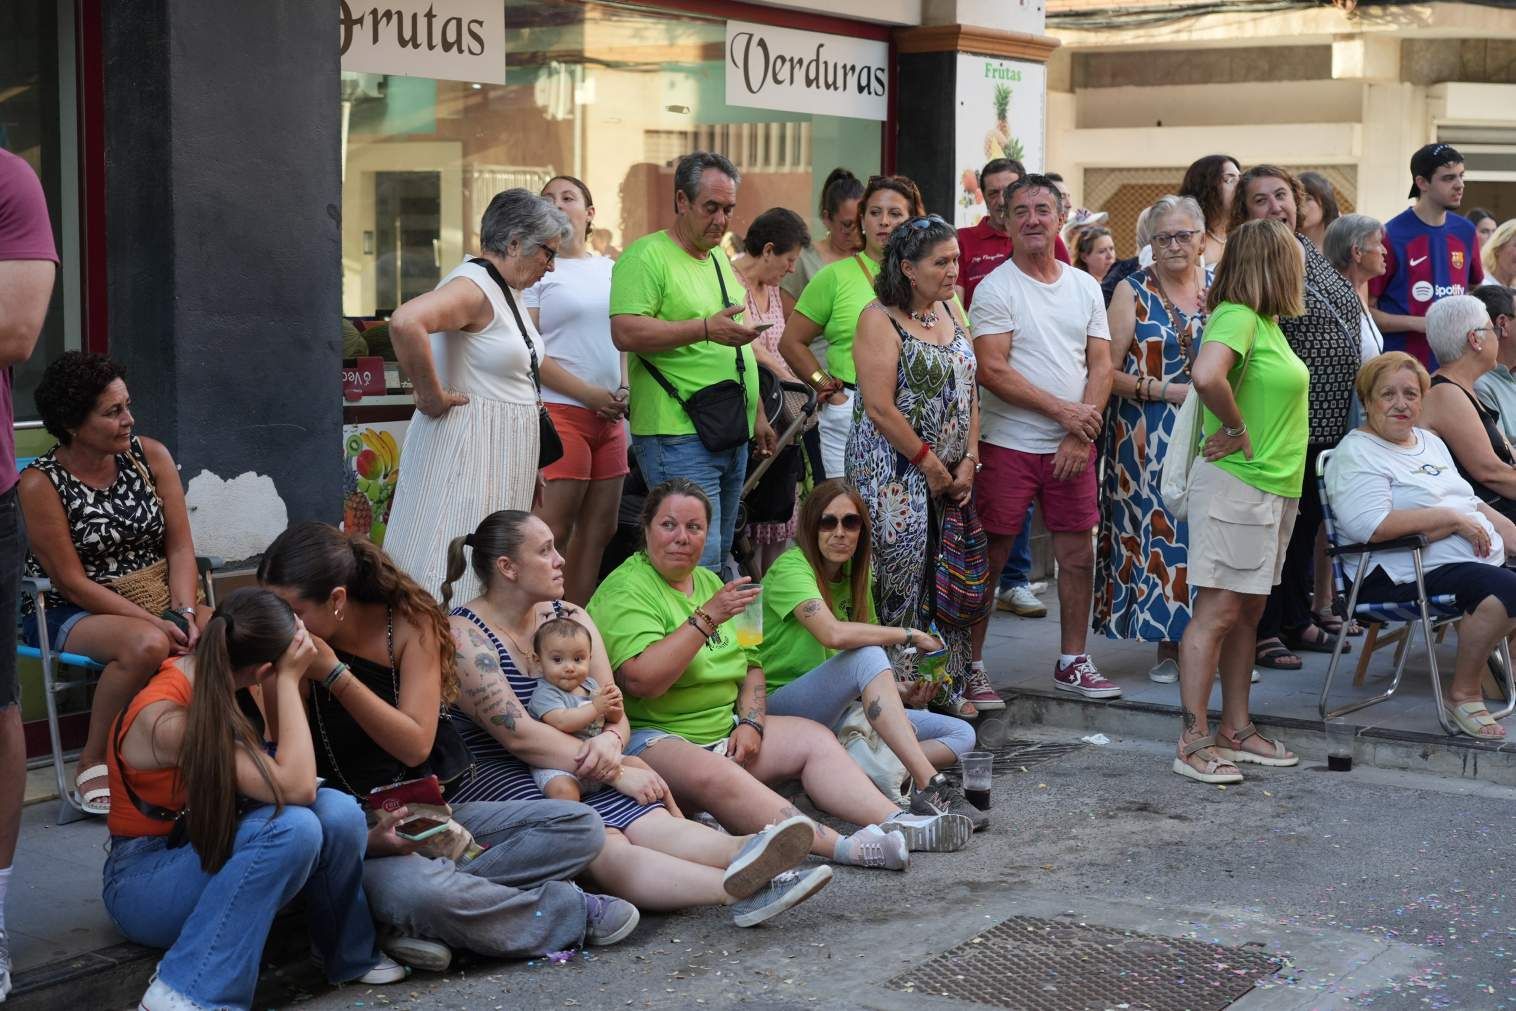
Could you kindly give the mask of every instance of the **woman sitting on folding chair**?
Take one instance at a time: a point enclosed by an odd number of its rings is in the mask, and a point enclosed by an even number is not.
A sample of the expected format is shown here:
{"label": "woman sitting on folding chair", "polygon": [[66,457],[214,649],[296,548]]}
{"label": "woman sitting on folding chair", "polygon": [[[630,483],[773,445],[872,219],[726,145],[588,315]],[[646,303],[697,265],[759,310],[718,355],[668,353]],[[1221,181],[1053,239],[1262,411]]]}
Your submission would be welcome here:
{"label": "woman sitting on folding chair", "polygon": [[[45,595],[44,617],[50,650],[84,655],[104,665],[95,694],[76,779],[81,809],[88,814],[107,815],[111,799],[104,760],[110,723],[167,658],[192,651],[210,611],[197,615],[198,575],[185,498],[175,462],[162,443],[135,435],[130,398],[120,365],[103,355],[69,351],[48,366],[35,393],[38,414],[58,445],[35,460],[20,476],[20,499],[30,543],[25,575],[51,579],[53,589]],[[41,644],[34,600],[28,595],[22,599],[22,639],[30,646]]]}
{"label": "woman sitting on folding chair", "polygon": [[[1349,543],[1382,542],[1420,533],[1430,542],[1422,551],[1425,594],[1452,596],[1465,616],[1459,623],[1455,670],[1447,697],[1447,716],[1466,734],[1481,739],[1504,739],[1507,731],[1489,715],[1479,682],[1487,659],[1501,639],[1516,631],[1516,572],[1503,566],[1509,554],[1516,551],[1516,525],[1478,498],[1468,481],[1458,472],[1448,446],[1434,432],[1417,426],[1431,381],[1425,368],[1404,352],[1387,352],[1368,361],[1357,374],[1356,389],[1366,411],[1366,424],[1346,435],[1327,463],[1325,477],[1338,540]],[[1420,591],[1409,551],[1375,553],[1372,571],[1361,578],[1359,603],[1415,602]],[[1346,578],[1359,580],[1357,556],[1344,555]]]}

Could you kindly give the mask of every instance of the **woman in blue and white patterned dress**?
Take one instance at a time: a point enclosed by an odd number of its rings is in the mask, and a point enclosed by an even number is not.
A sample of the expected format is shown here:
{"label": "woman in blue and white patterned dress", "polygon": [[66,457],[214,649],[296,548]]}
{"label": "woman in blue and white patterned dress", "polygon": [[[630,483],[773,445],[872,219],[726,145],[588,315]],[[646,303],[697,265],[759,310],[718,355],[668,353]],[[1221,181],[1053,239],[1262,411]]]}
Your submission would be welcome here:
{"label": "woman in blue and white patterned dress", "polygon": [[[930,526],[928,504],[931,497],[948,497],[963,504],[971,497],[976,467],[979,423],[975,357],[968,333],[950,302],[958,273],[958,248],[954,230],[936,215],[908,220],[892,232],[875,286],[878,300],[862,310],[853,347],[859,386],[845,459],[847,476],[868,506],[872,523],[876,611],[880,625],[927,628],[933,624],[933,579],[927,571]],[[938,704],[959,716],[977,715],[973,705],[962,698],[970,657],[969,630],[945,625],[937,627],[948,648],[952,690]],[[928,700],[920,697],[909,700],[918,705]]]}
{"label": "woman in blue and white patterned dress", "polygon": [[1187,566],[1188,524],[1173,517],[1158,495],[1162,466],[1178,410],[1190,388],[1189,365],[1200,344],[1210,272],[1198,261],[1204,237],[1203,213],[1192,198],[1164,196],[1147,213],[1155,263],[1118,283],[1109,310],[1115,378],[1102,444],[1104,466],[1092,628],[1112,639],[1134,639],[1157,643],[1157,661],[1149,677],[1159,683],[1174,683],[1178,678],[1177,648],[1191,614]]}

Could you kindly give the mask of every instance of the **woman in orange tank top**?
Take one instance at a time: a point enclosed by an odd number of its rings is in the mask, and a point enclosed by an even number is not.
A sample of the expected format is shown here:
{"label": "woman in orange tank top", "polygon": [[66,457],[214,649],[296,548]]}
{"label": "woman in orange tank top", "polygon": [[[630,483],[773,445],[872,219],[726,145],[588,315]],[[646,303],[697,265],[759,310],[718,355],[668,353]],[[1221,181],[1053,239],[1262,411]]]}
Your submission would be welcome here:
{"label": "woman in orange tank top", "polygon": [[[274,915],[304,889],[313,943],[331,981],[394,982],[406,971],[380,954],[361,878],[368,831],[363,813],[350,796],[318,788],[313,744],[303,711],[301,680],[321,677],[311,637],[282,600],[265,590],[245,589],[232,592],[215,612],[191,656],[168,659],[111,727],[108,766],[115,802],[108,818],[113,841],[104,871],[104,903],[117,926],[133,942],[167,949],[140,1006],[151,1011],[199,1007],[249,1008],[254,994],[261,953]],[[234,692],[256,684],[262,689],[271,746],[267,746],[235,702]]]}

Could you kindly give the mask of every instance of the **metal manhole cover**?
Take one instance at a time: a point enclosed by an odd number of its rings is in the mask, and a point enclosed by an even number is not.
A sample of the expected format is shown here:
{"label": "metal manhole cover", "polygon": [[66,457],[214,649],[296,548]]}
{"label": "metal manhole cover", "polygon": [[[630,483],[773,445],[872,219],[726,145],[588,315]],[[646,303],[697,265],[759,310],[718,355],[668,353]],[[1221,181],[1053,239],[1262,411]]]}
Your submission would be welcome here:
{"label": "metal manhole cover", "polygon": [[1100,1011],[1120,1007],[1141,1011],[1221,1011],[1281,968],[1282,961],[1250,947],[1231,948],[1190,939],[1145,934],[1061,920],[1016,916],[986,930],[962,944],[890,980],[887,985],[896,991],[945,996],[985,1005],[1022,1011]]}

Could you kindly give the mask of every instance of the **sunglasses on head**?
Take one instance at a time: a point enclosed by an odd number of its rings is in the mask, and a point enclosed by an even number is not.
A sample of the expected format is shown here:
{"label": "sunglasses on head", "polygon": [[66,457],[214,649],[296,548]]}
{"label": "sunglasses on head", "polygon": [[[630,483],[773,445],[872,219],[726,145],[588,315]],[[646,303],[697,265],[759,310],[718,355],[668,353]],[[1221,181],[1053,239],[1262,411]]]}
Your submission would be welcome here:
{"label": "sunglasses on head", "polygon": [[910,227],[919,230],[924,230],[930,227],[934,224],[946,224],[945,220],[940,216],[936,214],[931,214],[925,216],[914,218],[907,222]]}
{"label": "sunglasses on head", "polygon": [[856,512],[839,517],[833,514],[825,514],[820,517],[819,524],[820,531],[827,532],[835,530],[840,523],[843,529],[850,532],[855,532],[861,529],[862,523],[862,516]]}

